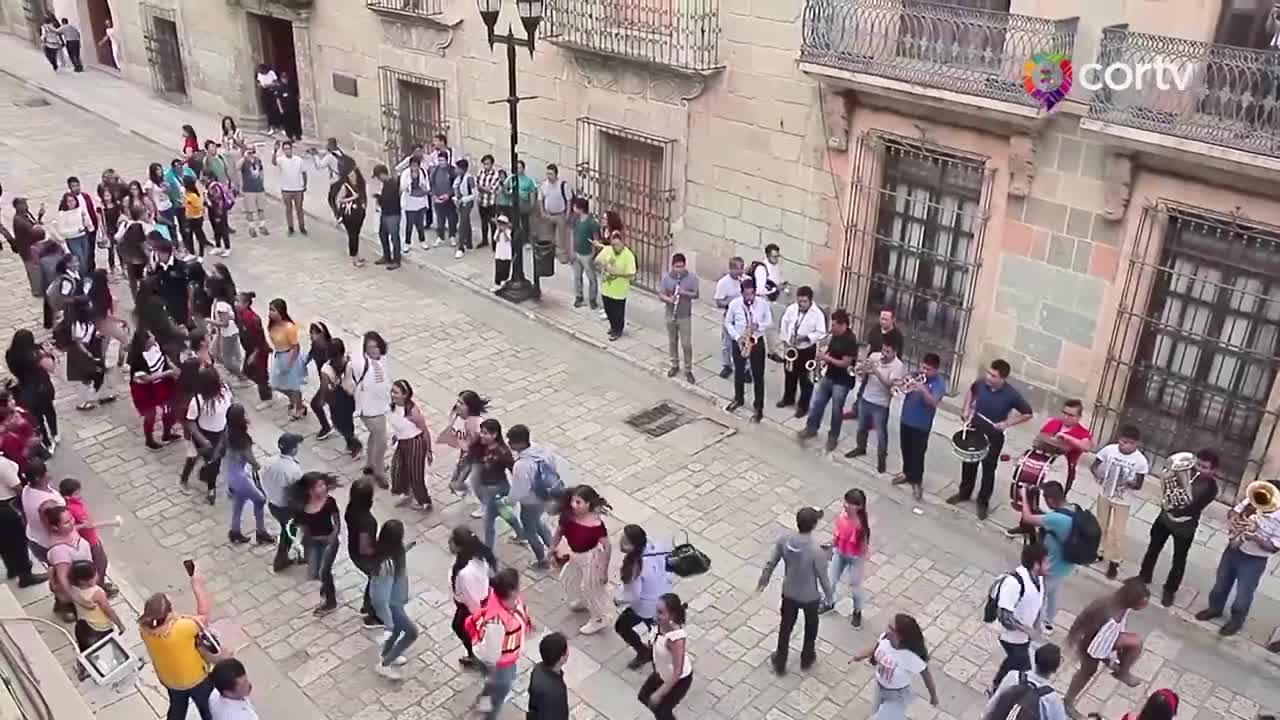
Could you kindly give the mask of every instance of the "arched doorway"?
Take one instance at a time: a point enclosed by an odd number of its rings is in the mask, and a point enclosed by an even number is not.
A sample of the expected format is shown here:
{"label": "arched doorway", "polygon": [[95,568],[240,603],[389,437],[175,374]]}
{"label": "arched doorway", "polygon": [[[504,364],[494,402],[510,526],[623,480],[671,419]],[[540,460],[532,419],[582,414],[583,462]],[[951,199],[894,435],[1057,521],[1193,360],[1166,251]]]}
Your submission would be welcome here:
{"label": "arched doorway", "polygon": [[107,31],[109,23],[114,25],[114,17],[108,0],[85,0],[88,12],[88,28],[85,28],[87,37],[94,46],[94,56],[100,65],[115,69],[120,69],[113,51],[113,41],[107,41]]}

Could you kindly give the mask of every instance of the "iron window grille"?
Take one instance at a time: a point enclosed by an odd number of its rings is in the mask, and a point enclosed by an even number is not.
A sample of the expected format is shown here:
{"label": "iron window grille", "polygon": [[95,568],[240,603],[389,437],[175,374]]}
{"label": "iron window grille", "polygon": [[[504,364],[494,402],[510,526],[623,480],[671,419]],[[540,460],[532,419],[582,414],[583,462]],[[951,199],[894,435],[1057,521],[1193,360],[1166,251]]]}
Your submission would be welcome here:
{"label": "iron window grille", "polygon": [[719,0],[548,0],[540,33],[542,37],[569,47],[695,73],[711,72],[723,68],[719,56]]}
{"label": "iron window grille", "polygon": [[1258,479],[1274,436],[1278,413],[1268,403],[1280,364],[1280,230],[1197,208],[1161,201],[1145,208],[1128,266],[1095,407],[1098,438],[1109,437],[1120,424],[1132,423],[1141,430],[1145,453],[1160,460],[1175,452],[1213,448],[1220,456],[1220,500],[1234,500],[1242,483]]}
{"label": "iron window grille", "polygon": [[1104,27],[1098,60],[1104,67],[1117,63],[1136,68],[1162,62],[1186,73],[1192,84],[1184,91],[1170,84],[1163,90],[1152,80],[1121,90],[1104,88],[1095,93],[1089,111],[1090,118],[1129,127],[1280,158],[1280,67],[1274,49],[1259,50],[1128,31],[1127,24]]}
{"label": "iron window grille", "polygon": [[185,63],[183,57],[181,35],[175,9],[158,7],[144,3],[139,6],[144,22],[144,38],[153,91],[167,100],[185,102],[188,98]]}
{"label": "iron window grille", "polygon": [[594,214],[602,220],[609,211],[617,213],[629,246],[636,256],[637,265],[636,286],[655,292],[672,252],[671,210],[675,194],[673,187],[673,141],[644,134],[584,117],[577,120],[578,160],[576,167],[578,193],[590,201]]}
{"label": "iron window grille", "polygon": [[367,7],[376,12],[413,18],[429,18],[441,15],[444,11],[444,0],[366,0]]}
{"label": "iron window grille", "polygon": [[925,353],[937,353],[942,360],[940,370],[953,394],[956,389],[955,374],[961,369],[987,222],[993,173],[986,159],[885,132],[871,132],[860,136],[855,153],[852,213],[847,230],[836,306],[849,308],[857,337],[865,338],[883,309],[892,308],[905,337],[903,361],[915,369]]}
{"label": "iron window grille", "polygon": [[1058,52],[1071,57],[1079,18],[1053,19],[1007,13],[1007,3],[974,2],[971,7],[914,0],[806,0],[802,24],[801,60],[848,71],[866,73],[909,83],[1038,108],[1037,102],[1023,91],[1022,67],[1035,52]]}
{"label": "iron window grille", "polygon": [[445,85],[444,81],[383,66],[378,69],[383,133],[388,162],[393,166],[412,152],[415,145],[427,145],[435,135],[448,130],[445,109]]}

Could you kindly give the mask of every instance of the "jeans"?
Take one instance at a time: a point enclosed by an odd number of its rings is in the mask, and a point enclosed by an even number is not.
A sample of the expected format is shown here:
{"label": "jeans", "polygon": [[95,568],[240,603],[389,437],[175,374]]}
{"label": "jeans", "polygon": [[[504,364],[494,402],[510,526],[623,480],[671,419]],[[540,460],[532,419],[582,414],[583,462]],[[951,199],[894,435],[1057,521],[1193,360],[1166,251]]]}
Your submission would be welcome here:
{"label": "jeans", "polygon": [[[989,449],[986,458],[980,463],[962,463],[961,481],[957,493],[961,497],[967,499],[972,495],[977,477],[979,465],[981,465],[982,474],[981,483],[977,497],[977,503],[982,506],[987,506],[993,493],[996,469],[999,462],[1005,435],[993,429],[985,430],[989,443]],[[976,427],[981,429],[985,423],[980,423]]]}
{"label": "jeans", "polygon": [[619,637],[641,657],[651,657],[651,648],[643,642],[640,636],[634,629],[642,623],[651,631],[655,622],[654,618],[643,618],[630,607],[626,607],[617,617],[614,628]]}
{"label": "jeans", "polygon": [[528,542],[536,560],[540,562],[545,559],[545,548],[551,544],[553,536],[549,528],[543,520],[545,509],[545,503],[539,499],[536,498],[519,503],[519,519],[523,532],[521,536]]}
{"label": "jeans", "polygon": [[1163,587],[1166,592],[1175,593],[1179,588],[1185,573],[1187,558],[1193,542],[1197,523],[1193,520],[1182,524],[1185,528],[1176,533],[1172,529],[1162,516],[1152,523],[1150,533],[1150,541],[1142,560],[1139,576],[1148,585],[1152,580],[1156,564],[1167,540],[1173,538],[1173,555],[1170,568]]}
{"label": "jeans", "polygon": [[322,388],[317,388],[309,403],[309,406],[315,415],[319,428],[319,433],[324,434],[329,432],[333,429],[326,411],[327,406],[325,399],[326,391]]}
{"label": "jeans", "polygon": [[1028,671],[1032,669],[1030,650],[1030,643],[1015,644],[1000,640],[1000,644],[1005,652],[1005,657],[998,669],[991,686],[993,689],[998,688],[1007,673],[1011,672]]}
{"label": "jeans", "polygon": [[244,506],[248,503],[252,503],[256,532],[262,535],[266,535],[265,513],[266,501],[265,497],[253,484],[251,479],[246,478],[242,481],[234,480],[228,483],[232,496],[231,518],[230,531],[234,534],[241,535],[241,517]]}
{"label": "jeans", "polygon": [[211,720],[211,713],[209,707],[209,699],[213,689],[212,680],[207,676],[198,685],[186,690],[177,690],[166,688],[169,699],[169,706],[166,716],[166,720],[186,720],[189,703],[194,703],[201,720]]}
{"label": "jeans", "polygon": [[326,605],[336,605],[336,590],[332,570],[338,550],[338,544],[336,536],[331,543],[329,537],[318,538],[304,537],[303,542],[308,571],[308,579],[321,581],[321,595]]}
{"label": "jeans", "polygon": [[850,556],[833,551],[828,571],[829,581],[832,588],[833,597],[827,599],[827,603],[834,604],[839,581],[846,570],[850,570],[853,610],[860,612],[863,607],[863,594],[861,588],[863,578],[865,559],[860,556]]}
{"label": "jeans", "polygon": [[819,613],[819,601],[800,603],[783,595],[781,605],[781,624],[779,630],[777,645],[773,660],[775,669],[781,670],[785,669],[789,651],[790,638],[799,614],[804,613],[804,626],[801,656],[801,665],[806,668],[816,660],[816,639],[818,631]]}
{"label": "jeans", "polygon": [[808,410],[806,425],[807,429],[816,433],[821,423],[821,417],[830,402],[831,408],[828,436],[831,441],[838,441],[843,421],[843,408],[851,387],[847,385],[835,383],[831,379],[825,378],[818,384]]}
{"label": "jeans", "polygon": [[856,448],[865,450],[869,433],[872,425],[875,427],[877,440],[877,454],[878,462],[882,463],[887,459],[888,443],[888,432],[889,408],[862,399],[859,403],[859,422],[856,434]]}
{"label": "jeans", "polygon": [[287,226],[290,233],[294,231],[296,215],[297,226],[302,232],[306,233],[306,224],[303,203],[305,195],[304,191],[288,191],[282,190],[281,194],[285,210]]}
{"label": "jeans", "polygon": [[[599,294],[597,272],[593,262],[593,257],[591,253],[575,253],[571,265],[571,270],[573,277],[575,299],[581,300],[585,299],[593,309],[597,307]],[[584,297],[583,279],[584,275],[587,280],[587,293]]]}
{"label": "jeans", "polygon": [[268,504],[267,509],[280,526],[277,547],[273,563],[273,569],[279,571],[290,565],[289,554],[292,546],[292,542],[287,531],[287,527],[293,516],[293,511],[286,507]]}
{"label": "jeans", "polygon": [[415,623],[407,616],[404,605],[391,603],[379,610],[379,616],[389,632],[381,650],[382,666],[390,666],[395,659],[403,654],[405,650],[417,640],[419,633]]}
{"label": "jeans", "polygon": [[1220,613],[1223,609],[1234,584],[1236,593],[1231,609],[1232,618],[1243,621],[1248,614],[1256,591],[1267,564],[1267,557],[1251,555],[1233,547],[1228,547],[1223,553],[1217,569],[1215,583],[1208,596],[1208,608]]}
{"label": "jeans", "polygon": [[900,423],[900,448],[902,459],[902,472],[908,483],[919,486],[923,482],[924,462],[931,430],[918,428]]}
{"label": "jeans", "polygon": [[383,213],[380,220],[379,231],[379,238],[381,245],[383,258],[390,263],[399,263],[401,259],[401,216],[397,213]]}
{"label": "jeans", "polygon": [[414,229],[418,230],[419,242],[426,245],[426,230],[427,216],[430,211],[427,207],[419,210],[404,210],[405,222],[405,230],[404,241],[406,245],[411,244]]}
{"label": "jeans", "polygon": [[[494,545],[496,536],[496,523],[498,516],[499,505],[510,491],[509,485],[505,481],[500,485],[491,485],[475,482],[474,489],[484,509],[484,523],[483,538],[486,545],[492,549]],[[517,536],[523,536],[524,532],[519,520],[511,527]]]}
{"label": "jeans", "polygon": [[753,384],[753,406],[755,410],[763,412],[765,388],[764,382],[765,344],[761,338],[757,338],[749,357],[743,357],[735,345],[733,352],[734,376],[734,401],[740,405],[745,403],[745,389],[747,372],[750,372]]}
{"label": "jeans", "polygon": [[1041,620],[1045,625],[1053,626],[1058,606],[1058,595],[1062,587],[1070,576],[1069,574],[1058,576],[1046,575],[1043,582],[1044,596],[1041,615]]}
{"label": "jeans", "polygon": [[673,319],[668,318],[666,325],[668,340],[668,349],[672,367],[678,370],[680,366],[680,351],[682,350],[685,370],[692,373],[691,317]]}
{"label": "jeans", "polygon": [[86,234],[68,238],[65,241],[69,252],[78,259],[81,270],[81,274],[86,277],[93,272],[93,238]]}
{"label": "jeans", "polygon": [[434,210],[435,228],[437,238],[443,241],[446,234],[446,224],[449,238],[457,237],[458,211],[454,201],[450,199],[443,202],[433,201]]}
{"label": "jeans", "polygon": [[458,249],[464,251],[473,249],[472,212],[473,208],[473,204],[467,204],[457,206],[457,227]]}
{"label": "jeans", "polygon": [[490,698],[492,705],[491,709],[485,716],[486,720],[496,720],[500,713],[501,708],[516,679],[517,673],[517,667],[516,662],[506,666],[491,668],[487,676],[481,694]]}
{"label": "jeans", "polygon": [[43,49],[47,60],[55,71],[58,69],[59,65],[60,47],[51,47],[45,46]]}
{"label": "jeans", "polygon": [[366,215],[365,209],[361,208],[353,208],[343,215],[341,222],[348,235],[348,254],[350,258],[354,259],[359,257],[359,253],[360,235]]}
{"label": "jeans", "polygon": [[81,41],[77,40],[67,40],[65,45],[67,53],[73,67],[76,72],[83,72],[83,67],[81,57]]}
{"label": "jeans", "polygon": [[326,398],[330,414],[332,425],[344,438],[348,452],[356,454],[364,447],[355,435],[354,416],[355,403],[353,397],[339,387],[335,387]]}
{"label": "jeans", "polygon": [[[691,686],[693,674],[691,674],[676,681],[671,689],[655,707],[650,708],[655,720],[674,720],[674,708],[683,700]],[[645,707],[649,708],[649,701],[652,695],[664,683],[657,673],[653,671],[643,684],[638,694],[638,699]]]}

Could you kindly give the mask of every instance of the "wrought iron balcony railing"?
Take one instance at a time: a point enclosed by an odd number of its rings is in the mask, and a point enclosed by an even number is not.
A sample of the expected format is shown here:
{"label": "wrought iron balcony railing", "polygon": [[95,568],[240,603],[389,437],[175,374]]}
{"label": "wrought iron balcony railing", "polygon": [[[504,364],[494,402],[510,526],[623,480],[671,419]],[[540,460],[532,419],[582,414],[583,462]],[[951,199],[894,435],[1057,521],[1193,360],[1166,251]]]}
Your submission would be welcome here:
{"label": "wrought iron balcony railing", "polygon": [[720,34],[719,0],[548,0],[540,35],[551,41],[606,55],[689,72],[708,72],[721,68],[718,43]]}
{"label": "wrought iron balcony railing", "polygon": [[1020,105],[1039,106],[1023,89],[1023,66],[1035,52],[1072,54],[1078,18],[1056,20],[914,0],[805,0],[801,61]]}
{"label": "wrought iron balcony railing", "polygon": [[1128,31],[1126,24],[1104,27],[1098,61],[1104,68],[1119,64],[1138,71],[1128,88],[1106,87],[1094,93],[1089,118],[1124,126],[1274,157],[1280,157],[1280,55],[1273,50],[1259,50]]}
{"label": "wrought iron balcony railing", "polygon": [[444,0],[366,0],[367,7],[373,11],[386,14],[420,18],[431,18],[442,14]]}

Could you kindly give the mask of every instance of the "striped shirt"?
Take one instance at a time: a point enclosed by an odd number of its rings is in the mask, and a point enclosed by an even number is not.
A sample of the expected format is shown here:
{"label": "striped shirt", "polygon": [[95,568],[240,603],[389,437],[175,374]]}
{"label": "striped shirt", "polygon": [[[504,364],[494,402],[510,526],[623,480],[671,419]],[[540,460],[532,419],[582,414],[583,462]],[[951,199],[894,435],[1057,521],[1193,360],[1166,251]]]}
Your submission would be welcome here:
{"label": "striped shirt", "polygon": [[494,205],[496,200],[496,193],[499,187],[499,171],[495,166],[487,169],[481,169],[476,178],[477,182],[478,200],[479,207],[489,207]]}

